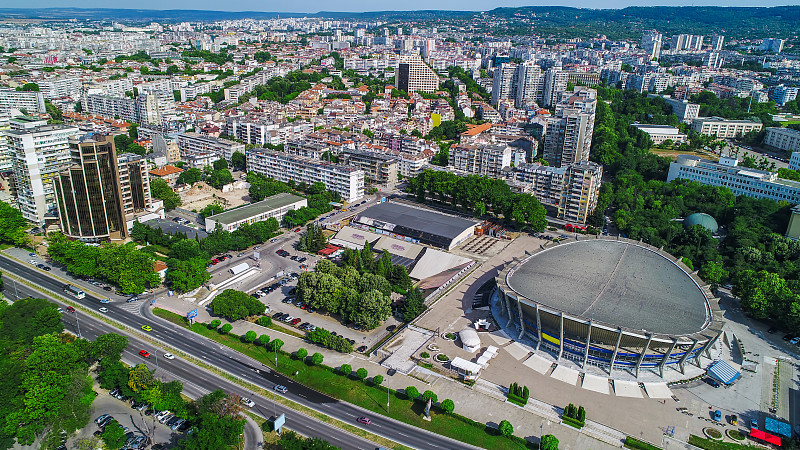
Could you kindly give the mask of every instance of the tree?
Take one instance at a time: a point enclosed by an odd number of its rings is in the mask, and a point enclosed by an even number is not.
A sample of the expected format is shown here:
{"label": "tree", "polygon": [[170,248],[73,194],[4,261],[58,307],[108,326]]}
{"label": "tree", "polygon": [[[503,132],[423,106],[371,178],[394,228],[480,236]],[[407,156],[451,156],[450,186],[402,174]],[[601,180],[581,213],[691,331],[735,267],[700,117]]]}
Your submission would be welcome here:
{"label": "tree", "polygon": [[255,331],[250,330],[245,333],[245,334],[242,338],[243,341],[247,343],[251,343],[252,342],[256,339],[257,335]]}
{"label": "tree", "polygon": [[201,209],[199,213],[202,219],[224,212],[224,208],[217,200]]}
{"label": "tree", "polygon": [[197,168],[190,168],[179,174],[177,181],[178,184],[185,184],[192,185],[197,182],[201,180],[203,176],[201,171]]}
{"label": "tree", "polygon": [[305,360],[308,354],[308,351],[304,348],[300,348],[295,352],[295,356],[300,360]]}
{"label": "tree", "polygon": [[352,372],[352,366],[348,364],[342,364],[340,367],[339,371],[342,375],[347,376],[349,376]]}
{"label": "tree", "polygon": [[112,420],[109,424],[106,425],[101,436],[102,439],[107,448],[114,448],[112,449],[120,448],[125,444],[127,437],[123,428],[116,420]]}
{"label": "tree", "polygon": [[324,359],[323,355],[319,352],[315,352],[312,356],[311,360],[314,365],[321,365]]}
{"label": "tree", "polygon": [[212,312],[216,315],[226,318],[227,320],[234,321],[250,316],[263,314],[266,309],[266,305],[246,293],[232,289],[227,289],[212,300],[211,306]]}
{"label": "tree", "polygon": [[208,325],[208,328],[211,329],[217,329],[221,324],[221,320],[217,319],[213,319]]}
{"label": "tree", "polygon": [[441,402],[440,407],[444,412],[449,414],[453,412],[455,407],[454,402],[450,399],[446,399]]}
{"label": "tree", "polygon": [[362,296],[358,310],[352,311],[349,316],[350,320],[356,324],[370,330],[378,326],[391,315],[391,301],[389,297],[377,290],[372,290],[367,292]]}
{"label": "tree", "polygon": [[209,259],[207,253],[202,250],[199,242],[193,239],[180,239],[172,244],[170,247],[170,257],[183,261],[187,261],[197,257],[205,260]]}
{"label": "tree", "polygon": [[0,242],[20,246],[25,245],[28,239],[27,234],[25,231],[28,227],[27,221],[24,219],[20,210],[12,207],[7,203],[0,201]]}
{"label": "tree", "polygon": [[712,289],[716,290],[720,285],[728,276],[728,272],[723,267],[722,263],[711,261],[706,261],[701,267],[699,274],[704,280],[710,284]]}
{"label": "tree", "polygon": [[542,436],[540,440],[540,447],[539,445],[540,450],[558,450],[559,441],[554,435],[548,434]]}
{"label": "tree", "polygon": [[381,375],[376,375],[372,377],[372,383],[376,386],[378,386],[382,384],[384,380],[384,377]]}
{"label": "tree", "polygon": [[366,369],[364,368],[361,368],[357,369],[355,374],[357,379],[361,380],[364,380],[368,375],[368,373]]}
{"label": "tree", "polygon": [[91,355],[93,359],[102,360],[109,358],[119,358],[121,353],[128,345],[128,338],[114,333],[109,333],[98,336],[92,346]]}
{"label": "tree", "polygon": [[509,421],[505,420],[502,420],[499,425],[498,429],[501,434],[502,435],[506,437],[511,437],[513,434],[514,430],[512,425]]}
{"label": "tree", "polygon": [[231,164],[234,170],[241,171],[246,171],[246,155],[238,151],[237,151],[232,154],[231,160]]}
{"label": "tree", "polygon": [[408,398],[412,400],[416,399],[419,396],[419,392],[417,388],[413,386],[410,386],[405,389],[405,393]]}
{"label": "tree", "polygon": [[223,186],[228,184],[233,183],[234,179],[230,171],[226,168],[224,169],[214,170],[206,180],[209,185],[217,189],[222,189]]}
{"label": "tree", "polygon": [[40,89],[38,84],[30,82],[23,85],[20,90],[23,91],[30,91],[39,92]]}
{"label": "tree", "polygon": [[168,211],[172,210],[181,205],[180,196],[170,188],[166,181],[160,178],[152,178],[150,181],[151,195],[163,201],[164,203],[164,208]]}
{"label": "tree", "polygon": [[404,301],[401,311],[403,316],[403,321],[410,322],[427,309],[427,306],[425,305],[421,290],[418,288],[414,288],[409,292]]}
{"label": "tree", "polygon": [[275,351],[280,351],[281,347],[285,344],[284,343],[281,339],[274,339],[270,344],[272,350]]}
{"label": "tree", "polygon": [[231,324],[227,323],[226,322],[219,330],[219,332],[223,334],[228,334],[231,330],[232,332],[233,327]]}
{"label": "tree", "polygon": [[438,399],[437,395],[432,391],[430,390],[426,390],[422,395],[422,399],[425,403],[426,402],[430,399],[432,403],[436,403]]}
{"label": "tree", "polygon": [[193,257],[185,261],[174,258],[167,259],[167,271],[165,277],[165,281],[171,288],[180,292],[187,292],[197,288],[209,280],[211,277],[206,267],[208,261],[207,257]]}
{"label": "tree", "polygon": [[212,166],[215,171],[226,169],[230,168],[229,167],[227,162],[224,158],[213,162]]}
{"label": "tree", "polygon": [[270,340],[270,338],[268,335],[264,334],[263,334],[259,336],[258,341],[259,344],[265,347],[269,344]]}

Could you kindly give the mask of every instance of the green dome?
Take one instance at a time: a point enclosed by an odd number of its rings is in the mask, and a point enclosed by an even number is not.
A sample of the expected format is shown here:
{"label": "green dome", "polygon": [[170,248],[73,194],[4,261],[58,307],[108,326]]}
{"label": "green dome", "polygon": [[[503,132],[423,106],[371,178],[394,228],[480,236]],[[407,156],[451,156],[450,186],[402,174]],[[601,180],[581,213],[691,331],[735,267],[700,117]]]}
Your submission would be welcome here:
{"label": "green dome", "polygon": [[718,225],[715,219],[711,216],[707,214],[703,213],[693,213],[684,219],[683,224],[685,229],[695,225],[700,225],[713,233],[716,233],[718,229]]}

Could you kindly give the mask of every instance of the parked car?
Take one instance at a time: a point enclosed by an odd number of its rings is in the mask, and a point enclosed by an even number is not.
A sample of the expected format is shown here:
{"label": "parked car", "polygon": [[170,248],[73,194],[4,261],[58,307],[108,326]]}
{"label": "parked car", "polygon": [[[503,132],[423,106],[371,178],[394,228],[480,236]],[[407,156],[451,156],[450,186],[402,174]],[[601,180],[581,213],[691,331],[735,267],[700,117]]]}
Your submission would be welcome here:
{"label": "parked car", "polygon": [[358,352],[363,353],[367,351],[368,349],[366,345],[361,345],[357,350]]}
{"label": "parked car", "polygon": [[298,324],[302,320],[299,318],[295,318],[290,322],[293,326]]}
{"label": "parked car", "polygon": [[736,426],[737,426],[738,422],[738,416],[735,414],[731,414],[729,417],[730,423],[731,425]]}
{"label": "parked car", "polygon": [[750,427],[756,429],[758,429],[758,420],[754,418],[750,420]]}
{"label": "parked car", "polygon": [[719,382],[710,377],[706,377],[704,380],[706,383],[715,388],[719,388],[720,386]]}
{"label": "parked car", "polygon": [[110,415],[108,414],[102,414],[95,419],[95,423],[98,424],[100,423],[108,417],[110,417]]}
{"label": "parked car", "polygon": [[720,410],[716,410],[714,413],[713,417],[715,421],[720,422],[721,422],[722,415]]}

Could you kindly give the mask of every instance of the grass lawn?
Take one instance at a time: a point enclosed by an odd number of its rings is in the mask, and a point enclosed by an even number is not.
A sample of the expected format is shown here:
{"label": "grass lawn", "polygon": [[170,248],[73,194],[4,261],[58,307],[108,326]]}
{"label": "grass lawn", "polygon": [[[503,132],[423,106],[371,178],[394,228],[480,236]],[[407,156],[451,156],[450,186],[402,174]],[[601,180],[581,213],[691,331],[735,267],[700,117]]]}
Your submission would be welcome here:
{"label": "grass lawn", "polygon": [[[456,415],[444,414],[435,409],[431,411],[431,422],[422,419],[425,404],[406,399],[404,395],[393,391],[389,395],[389,405],[387,414],[387,391],[347,377],[336,374],[330,368],[311,365],[282,353],[278,353],[278,370],[311,388],[336,398],[423,429],[464,442],[484,448],[499,449],[515,449],[536,448],[536,444],[527,444],[521,439],[510,439],[495,434],[494,430]],[[256,345],[242,343],[238,336],[221,334],[214,330],[208,329],[205,324],[197,323],[190,327],[180,315],[156,308],[153,312],[158,316],[189,329],[270,366],[274,367],[274,352]],[[309,356],[315,352],[314,344],[309,343]]]}
{"label": "grass lawn", "polygon": [[747,444],[747,445],[735,443],[716,441],[694,435],[691,435],[689,439],[689,444],[699,447],[706,450],[731,450],[754,449],[760,449],[761,447]]}

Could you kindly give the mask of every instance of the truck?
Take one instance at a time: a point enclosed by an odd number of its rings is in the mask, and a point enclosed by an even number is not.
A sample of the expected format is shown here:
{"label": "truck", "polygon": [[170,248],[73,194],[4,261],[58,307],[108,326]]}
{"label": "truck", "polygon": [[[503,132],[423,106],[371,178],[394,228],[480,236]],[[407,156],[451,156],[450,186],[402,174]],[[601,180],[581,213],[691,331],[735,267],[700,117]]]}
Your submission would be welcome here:
{"label": "truck", "polygon": [[249,269],[250,266],[245,262],[238,264],[237,265],[230,268],[229,271],[232,275],[237,275]]}

